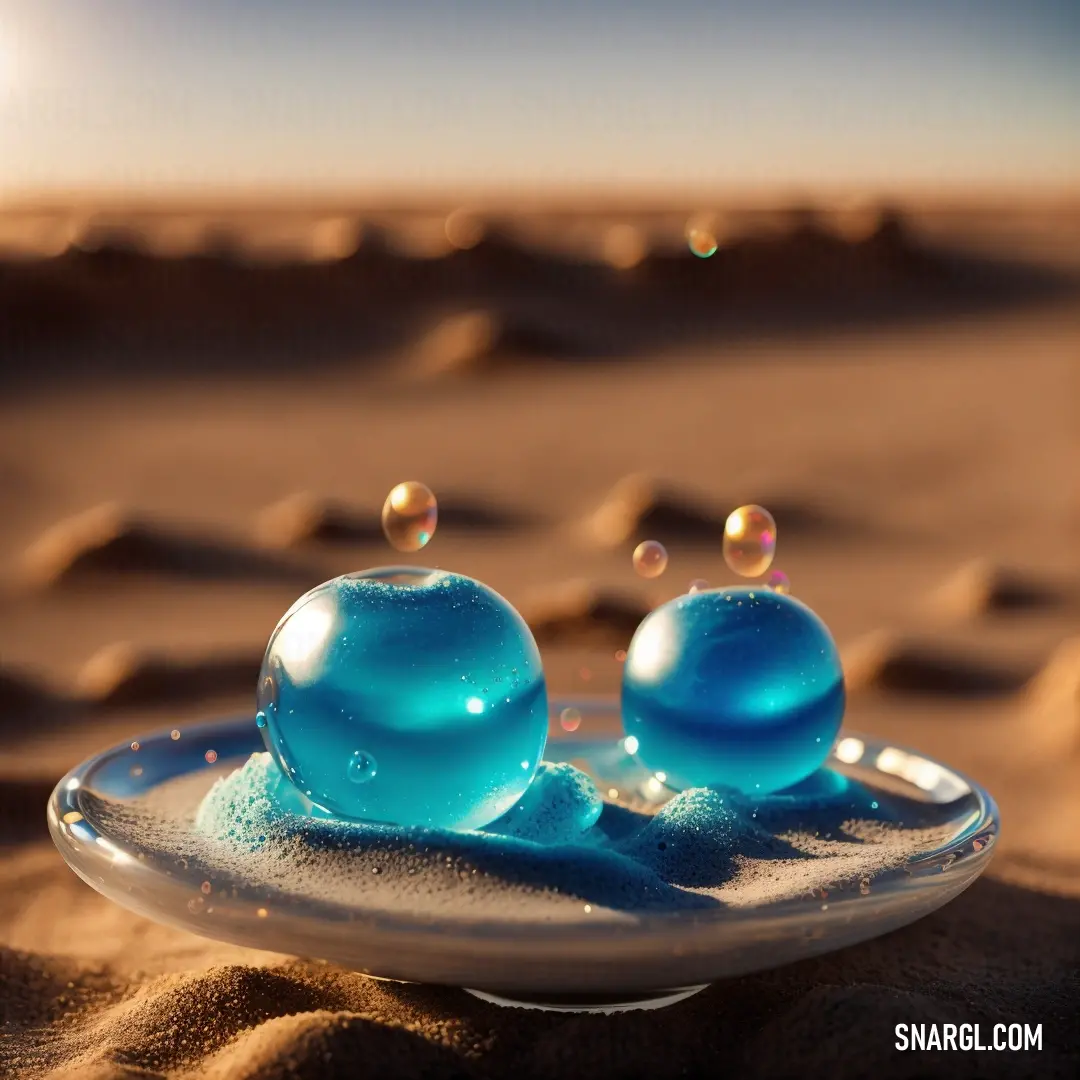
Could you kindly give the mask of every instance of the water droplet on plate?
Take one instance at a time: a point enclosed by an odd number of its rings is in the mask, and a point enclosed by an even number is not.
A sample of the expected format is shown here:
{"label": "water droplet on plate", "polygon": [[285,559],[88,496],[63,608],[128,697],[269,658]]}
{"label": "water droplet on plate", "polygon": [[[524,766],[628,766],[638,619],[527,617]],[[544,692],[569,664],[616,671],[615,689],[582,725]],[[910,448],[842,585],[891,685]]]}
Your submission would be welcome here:
{"label": "water droplet on plate", "polygon": [[731,570],[744,577],[753,577],[763,574],[772,563],[776,545],[776,524],[769,511],[758,505],[741,506],[731,513],[726,520],[723,541],[723,553],[725,561]]}
{"label": "water droplet on plate", "polygon": [[388,541],[395,549],[405,552],[419,551],[430,541],[436,529],[438,514],[437,502],[432,490],[419,481],[407,481],[397,485],[391,490],[384,503],[382,513],[382,527]]}
{"label": "water droplet on plate", "polygon": [[262,729],[267,726],[267,716],[261,709],[256,715],[255,721],[258,728]]}
{"label": "water droplet on plate", "polygon": [[357,784],[364,784],[370,782],[377,774],[377,764],[373,756],[362,750],[357,750],[350,757],[347,768],[348,779]]}
{"label": "water droplet on plate", "polygon": [[692,594],[707,590],[709,587],[709,583],[704,579],[697,578],[699,579],[693,579],[689,584],[688,593]]}
{"label": "water droplet on plate", "polygon": [[642,577],[647,578],[656,578],[664,572],[668,563],[668,553],[662,544],[654,540],[646,540],[636,546],[632,558],[634,570]]}

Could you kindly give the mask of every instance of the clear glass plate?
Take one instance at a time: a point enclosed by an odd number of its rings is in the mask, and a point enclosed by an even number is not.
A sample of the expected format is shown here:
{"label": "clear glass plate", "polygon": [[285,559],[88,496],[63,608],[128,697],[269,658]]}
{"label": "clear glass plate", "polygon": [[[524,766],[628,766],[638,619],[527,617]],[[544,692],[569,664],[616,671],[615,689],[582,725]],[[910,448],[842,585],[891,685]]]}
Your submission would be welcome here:
{"label": "clear glass plate", "polygon": [[[904,827],[916,827],[902,861],[870,876],[840,877],[763,899],[735,891],[712,907],[629,914],[608,918],[584,905],[579,917],[548,919],[446,912],[411,915],[389,903],[380,904],[377,889],[348,904],[280,888],[272,892],[237,871],[223,874],[148,836],[143,840],[115,827],[117,806],[136,806],[166,789],[186,792],[188,810],[177,810],[176,829],[190,829],[194,806],[213,780],[264,747],[252,717],[245,717],[144,736],[104,751],[72,770],[53,791],[48,808],[49,829],[64,859],[81,878],[108,898],[150,919],[231,943],[328,960],[377,977],[467,987],[488,1000],[556,1009],[648,1008],[680,999],[714,980],[769,968],[855,944],[908,924],[946,903],[973,882],[988,864],[998,830],[998,811],[988,792],[939,762],[866,736],[845,732],[832,750],[829,767],[904,809]],[[593,773],[603,791],[613,786],[648,812],[671,795],[623,750],[616,699],[554,700],[546,759],[571,761]],[[581,727],[572,735],[562,731],[556,718],[571,704],[582,713]],[[866,837],[843,836],[845,844],[871,843]],[[791,821],[792,828],[813,826],[813,822]]]}

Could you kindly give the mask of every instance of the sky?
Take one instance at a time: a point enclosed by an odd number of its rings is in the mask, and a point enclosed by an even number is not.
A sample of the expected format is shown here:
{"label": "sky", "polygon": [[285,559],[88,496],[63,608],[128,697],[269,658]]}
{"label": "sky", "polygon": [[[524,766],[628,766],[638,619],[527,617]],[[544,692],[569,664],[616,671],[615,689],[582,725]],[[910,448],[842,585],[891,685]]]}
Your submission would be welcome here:
{"label": "sky", "polygon": [[395,185],[407,189],[599,186],[633,188],[943,188],[1080,190],[1080,0],[653,0],[50,0],[0,0],[0,192],[69,189],[301,188],[334,191]]}

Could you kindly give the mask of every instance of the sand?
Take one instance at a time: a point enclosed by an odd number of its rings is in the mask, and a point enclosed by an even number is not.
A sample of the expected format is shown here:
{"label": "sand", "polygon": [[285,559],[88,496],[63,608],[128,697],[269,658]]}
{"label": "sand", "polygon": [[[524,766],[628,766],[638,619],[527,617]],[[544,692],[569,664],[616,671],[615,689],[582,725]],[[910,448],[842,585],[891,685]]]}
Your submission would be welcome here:
{"label": "sand", "polygon": [[[312,273],[199,265],[171,275],[122,258],[2,268],[0,306],[22,320],[1,342],[0,438],[0,1076],[470,1076],[835,1076],[1073,1075],[1080,1056],[1075,1020],[1080,968],[1080,567],[1077,563],[1080,308],[1054,275],[1076,274],[1080,245],[1070,219],[1000,234],[962,218],[924,230],[992,260],[1022,252],[1039,274],[951,276],[951,261],[914,255],[887,230],[862,254],[802,240],[733,249],[702,289],[661,247],[603,273],[563,267],[560,252],[497,238],[420,269],[360,247],[347,268],[315,260]],[[744,501],[769,506],[779,523],[778,565],[835,632],[850,675],[849,725],[937,755],[990,787],[1002,806],[1003,837],[988,876],[940,912],[891,936],[830,956],[719,984],[668,1011],[599,1018],[502,1011],[453,989],[380,983],[324,964],[225,946],[151,924],[103,900],[65,867],[46,837],[43,804],[56,778],[88,753],[137,732],[245,708],[268,632],[298,592],[340,572],[399,561],[369,527],[391,485],[422,478],[451,509],[421,559],[484,579],[535,620],[553,690],[566,693],[614,691],[633,619],[697,579],[731,581],[707,526]],[[918,1022],[1042,1023],[1045,1048],[1029,1055],[896,1052],[893,1025]],[[672,561],[661,579],[635,579],[629,553],[642,530],[667,543]],[[481,315],[432,337],[441,318]]]}

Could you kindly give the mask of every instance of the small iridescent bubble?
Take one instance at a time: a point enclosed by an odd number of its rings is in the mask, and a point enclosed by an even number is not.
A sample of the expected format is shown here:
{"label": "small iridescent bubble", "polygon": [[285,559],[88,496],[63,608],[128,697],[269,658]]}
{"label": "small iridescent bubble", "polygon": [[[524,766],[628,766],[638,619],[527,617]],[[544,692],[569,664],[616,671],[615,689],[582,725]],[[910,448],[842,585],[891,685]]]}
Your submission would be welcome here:
{"label": "small iridescent bubble", "polygon": [[744,577],[755,577],[764,573],[772,563],[776,545],[776,524],[771,514],[763,507],[756,505],[741,506],[731,513],[726,520],[723,541],[723,553],[725,561],[731,570]]}
{"label": "small iridescent bubble", "polygon": [[718,244],[715,236],[710,230],[703,228],[691,228],[688,233],[688,244],[692,253],[699,258],[709,258],[718,250]]}
{"label": "small iridescent bubble", "polygon": [[614,657],[617,663],[624,663],[626,659],[627,654],[625,649],[620,649],[615,652]]}
{"label": "small iridescent bubble", "polygon": [[668,563],[668,553],[662,544],[654,540],[646,540],[637,545],[633,553],[632,559],[634,568],[638,575],[645,578],[655,578],[664,573]]}
{"label": "small iridescent bubble", "polygon": [[579,728],[582,720],[581,714],[578,709],[571,707],[567,707],[562,710],[560,714],[560,724],[563,729],[568,732],[574,732]]}
{"label": "small iridescent bubble", "polygon": [[180,740],[180,731],[177,729],[173,729],[170,733],[170,738],[174,741]]}
{"label": "small iridescent bubble", "polygon": [[437,502],[432,490],[419,481],[407,481],[396,485],[389,493],[384,503],[382,513],[382,527],[387,540],[396,549],[403,552],[416,552],[426,546],[435,532],[438,516]]}
{"label": "small iridescent bubble", "polygon": [[132,751],[138,751],[140,748],[140,743],[137,741],[131,741],[130,747]]}
{"label": "small iridescent bubble", "polygon": [[709,587],[709,583],[704,579],[697,578],[691,581],[688,588],[688,593],[692,594],[707,590]]}
{"label": "small iridescent bubble", "polygon": [[217,760],[218,756],[216,751],[212,749],[205,751],[204,758],[208,764],[214,764]]}
{"label": "small iridescent bubble", "polygon": [[377,774],[377,764],[373,756],[362,750],[357,750],[350,757],[347,768],[348,779],[357,784],[364,784],[370,782]]}
{"label": "small iridescent bubble", "polygon": [[781,570],[774,570],[770,573],[767,583],[767,587],[773,591],[785,595],[790,594],[790,580],[787,574]]}

